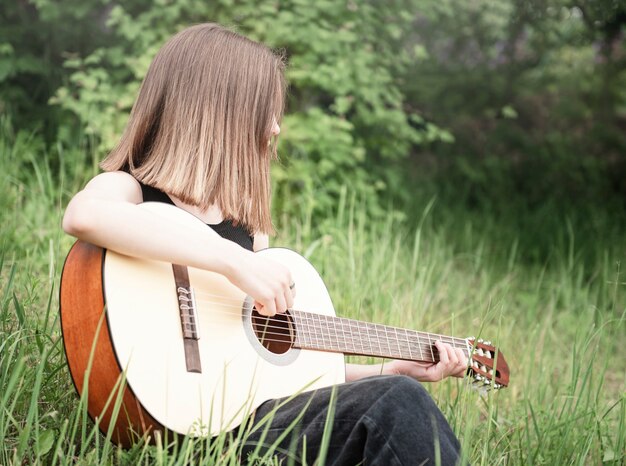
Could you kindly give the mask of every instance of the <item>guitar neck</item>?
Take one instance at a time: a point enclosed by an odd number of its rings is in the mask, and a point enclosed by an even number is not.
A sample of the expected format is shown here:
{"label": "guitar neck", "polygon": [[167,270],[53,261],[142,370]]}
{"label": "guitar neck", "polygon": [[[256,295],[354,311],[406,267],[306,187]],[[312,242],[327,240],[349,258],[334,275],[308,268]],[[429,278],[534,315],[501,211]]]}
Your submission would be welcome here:
{"label": "guitar neck", "polygon": [[440,341],[461,349],[469,356],[471,345],[465,339],[377,324],[351,319],[292,310],[291,314],[296,328],[295,347],[322,351],[339,352],[347,354],[429,362],[439,362],[439,355],[434,343]]}

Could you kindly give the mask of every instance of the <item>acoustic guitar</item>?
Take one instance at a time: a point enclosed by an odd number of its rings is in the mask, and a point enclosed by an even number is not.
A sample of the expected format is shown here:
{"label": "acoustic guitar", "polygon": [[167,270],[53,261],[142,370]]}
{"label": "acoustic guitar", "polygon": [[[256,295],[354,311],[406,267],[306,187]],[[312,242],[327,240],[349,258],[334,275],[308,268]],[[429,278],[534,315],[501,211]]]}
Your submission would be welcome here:
{"label": "acoustic guitar", "polygon": [[[257,314],[252,299],[219,273],[122,255],[78,240],[69,252],[63,269],[60,294],[61,322],[65,350],[72,378],[79,394],[86,398],[89,414],[104,433],[111,431],[112,442],[128,447],[139,437],[166,430],[181,435],[204,436],[235,428],[264,401],[345,382],[344,354],[433,362],[440,360],[433,342],[440,340],[464,351],[472,361],[467,372],[473,383],[487,389],[496,389],[507,386],[510,374],[504,356],[489,342],[467,338],[457,338],[337,317],[325,285],[313,266],[303,257],[289,249],[271,248],[257,252],[287,266],[299,288],[293,309],[270,318]],[[162,203],[143,203],[141,207],[185,228],[200,229],[207,234],[216,234],[198,219],[182,210]]]}

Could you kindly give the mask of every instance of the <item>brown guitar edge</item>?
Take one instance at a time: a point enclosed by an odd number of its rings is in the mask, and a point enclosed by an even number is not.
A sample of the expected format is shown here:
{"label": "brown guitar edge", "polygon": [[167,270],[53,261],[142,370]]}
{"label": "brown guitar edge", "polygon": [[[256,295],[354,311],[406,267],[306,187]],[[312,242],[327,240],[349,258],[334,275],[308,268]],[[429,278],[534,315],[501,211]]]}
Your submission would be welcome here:
{"label": "brown guitar edge", "polygon": [[[105,436],[111,427],[112,417],[120,383],[123,373],[116,357],[105,314],[103,275],[103,267],[106,250],[82,241],[77,241],[72,247],[65,261],[63,269],[60,290],[60,310],[62,337],[66,356],[72,380],[79,396],[84,392],[85,375],[91,360],[87,402],[89,415]],[[113,429],[112,442],[127,448],[144,436],[151,442],[155,441],[153,432],[163,432],[165,428],[149,414],[137,399],[128,385],[124,384],[122,403]]]}

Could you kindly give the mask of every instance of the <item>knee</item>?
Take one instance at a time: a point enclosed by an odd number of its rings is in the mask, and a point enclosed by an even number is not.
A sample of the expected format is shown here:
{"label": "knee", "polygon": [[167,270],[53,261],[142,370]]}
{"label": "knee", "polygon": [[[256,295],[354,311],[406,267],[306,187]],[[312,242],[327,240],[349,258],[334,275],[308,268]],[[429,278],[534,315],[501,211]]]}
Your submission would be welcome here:
{"label": "knee", "polygon": [[432,403],[432,399],[424,387],[417,381],[410,377],[402,375],[396,375],[392,376],[384,376],[363,380],[368,385],[362,388],[368,393],[373,400],[395,407],[402,408],[409,406],[423,405],[428,403]]}
{"label": "knee", "polygon": [[428,394],[420,382],[406,375],[391,375],[389,376],[384,376],[377,378],[377,383],[386,390],[404,392],[410,394]]}
{"label": "knee", "polygon": [[404,375],[395,375],[390,377],[389,375],[390,383],[393,387],[397,389],[402,390],[409,392],[422,392],[426,393],[426,391],[420,382],[411,377]]}
{"label": "knee", "polygon": [[388,385],[392,398],[404,400],[406,404],[414,406],[417,404],[432,402],[430,395],[420,382],[410,377],[402,375],[389,377]]}

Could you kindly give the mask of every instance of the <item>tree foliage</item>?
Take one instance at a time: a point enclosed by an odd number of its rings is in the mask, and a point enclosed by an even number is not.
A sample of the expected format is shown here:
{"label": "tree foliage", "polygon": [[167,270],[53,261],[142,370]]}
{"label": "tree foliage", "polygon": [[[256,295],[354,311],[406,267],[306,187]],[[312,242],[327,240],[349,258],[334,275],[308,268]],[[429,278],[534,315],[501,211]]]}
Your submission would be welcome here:
{"label": "tree foliage", "polygon": [[457,187],[466,185],[470,203],[491,201],[511,188],[532,201],[551,194],[551,188],[558,184],[565,196],[597,186],[590,196],[620,194],[617,179],[624,169],[626,105],[626,52],[624,48],[626,9],[618,0],[479,0],[466,3],[458,0],[319,1],[193,0],[68,0],[21,0],[0,6],[0,110],[11,114],[17,128],[43,128],[48,142],[72,141],[85,134],[100,157],[114,145],[121,132],[143,76],[157,49],[175,32],[196,22],[216,21],[285,52],[288,59],[289,101],[279,148],[281,160],[274,168],[276,208],[288,213],[313,206],[314,212],[328,212],[346,186],[368,204],[371,214],[381,214],[390,199],[398,205],[410,205],[413,183],[441,175]]}

